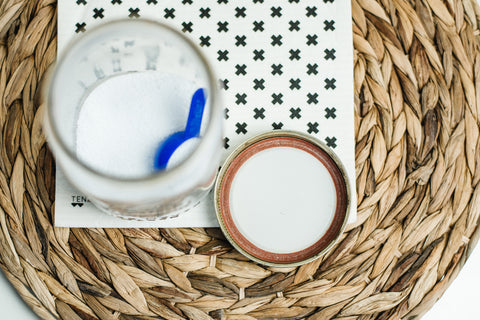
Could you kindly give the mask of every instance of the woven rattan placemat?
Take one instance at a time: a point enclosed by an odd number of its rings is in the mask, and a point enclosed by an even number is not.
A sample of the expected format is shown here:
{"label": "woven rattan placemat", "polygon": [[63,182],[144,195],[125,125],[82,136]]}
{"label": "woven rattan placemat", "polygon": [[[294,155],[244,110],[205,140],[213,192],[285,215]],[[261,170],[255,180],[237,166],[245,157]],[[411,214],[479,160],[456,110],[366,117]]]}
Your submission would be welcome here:
{"label": "woven rattan placemat", "polygon": [[480,94],[479,8],[474,0],[353,0],[356,139],[358,222],[349,227],[339,243],[325,257],[301,267],[286,269],[266,268],[250,262],[231,248],[217,229],[73,229],[52,227],[54,179],[54,165],[41,131],[42,107],[39,92],[42,77],[56,55],[56,1],[3,0],[0,5],[0,263],[5,274],[31,308],[44,319],[183,319],[274,319],[394,319],[415,317],[427,311],[455,278],[478,239],[480,156],[479,124]]}

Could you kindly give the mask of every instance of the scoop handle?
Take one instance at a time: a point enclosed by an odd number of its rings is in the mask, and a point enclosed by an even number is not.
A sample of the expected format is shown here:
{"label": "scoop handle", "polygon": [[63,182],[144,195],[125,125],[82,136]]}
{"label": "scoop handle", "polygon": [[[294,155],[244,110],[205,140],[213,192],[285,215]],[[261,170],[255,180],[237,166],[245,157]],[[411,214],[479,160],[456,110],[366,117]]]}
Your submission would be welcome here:
{"label": "scoop handle", "polygon": [[199,136],[206,99],[204,89],[200,88],[200,89],[196,90],[192,97],[191,104],[187,121],[185,129],[185,140],[195,137]]}

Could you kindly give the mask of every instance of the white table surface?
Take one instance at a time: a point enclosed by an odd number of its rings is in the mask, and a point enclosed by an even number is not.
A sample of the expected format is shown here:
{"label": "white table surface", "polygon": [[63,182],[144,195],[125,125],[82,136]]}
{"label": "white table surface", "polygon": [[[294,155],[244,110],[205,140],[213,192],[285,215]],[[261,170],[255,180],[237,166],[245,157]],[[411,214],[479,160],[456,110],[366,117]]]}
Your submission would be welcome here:
{"label": "white table surface", "polygon": [[[477,291],[480,286],[480,247],[475,249],[458,276],[442,297],[422,319],[427,320],[475,319],[478,319],[479,315],[478,304],[480,301],[480,293]],[[33,320],[39,319],[35,315],[21,299],[2,273],[0,277],[0,301],[1,319],[10,319]]]}

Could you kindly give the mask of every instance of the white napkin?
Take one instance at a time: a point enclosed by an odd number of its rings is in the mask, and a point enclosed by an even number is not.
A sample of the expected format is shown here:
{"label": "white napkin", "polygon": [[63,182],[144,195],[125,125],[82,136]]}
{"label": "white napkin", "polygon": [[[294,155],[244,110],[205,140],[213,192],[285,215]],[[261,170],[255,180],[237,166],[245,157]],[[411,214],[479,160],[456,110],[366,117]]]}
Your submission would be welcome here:
{"label": "white napkin", "polygon": [[[132,0],[72,0],[58,2],[58,54],[62,52],[66,45],[94,26],[109,21],[123,18],[157,20],[181,30],[201,47],[216,69],[219,80],[224,82],[225,122],[225,143],[224,158],[243,141],[259,133],[274,129],[287,129],[308,133],[326,143],[339,157],[345,166],[349,179],[352,197],[349,223],[356,222],[355,156],[353,88],[353,54],[350,0],[293,0],[273,1],[255,0],[247,2],[223,0],[213,1],[183,0],[167,1],[149,0],[141,2]],[[176,218],[154,221],[131,221],[110,216],[99,211],[81,194],[68,184],[61,170],[57,167],[55,214],[55,225],[66,227],[217,227],[211,194],[198,206]]]}

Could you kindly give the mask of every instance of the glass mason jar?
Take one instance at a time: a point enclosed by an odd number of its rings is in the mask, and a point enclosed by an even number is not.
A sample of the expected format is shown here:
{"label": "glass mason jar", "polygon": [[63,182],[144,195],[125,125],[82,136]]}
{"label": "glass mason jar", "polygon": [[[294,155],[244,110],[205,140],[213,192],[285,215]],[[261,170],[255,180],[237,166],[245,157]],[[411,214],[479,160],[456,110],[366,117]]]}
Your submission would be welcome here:
{"label": "glass mason jar", "polygon": [[[122,20],[104,24],[87,32],[67,47],[50,76],[47,92],[47,105],[44,122],[44,130],[50,147],[60,168],[71,184],[86,195],[101,210],[121,217],[151,220],[169,216],[187,210],[199,202],[213,186],[221,157],[223,133],[222,126],[223,109],[220,102],[216,78],[208,61],[195,45],[181,33],[168,26],[156,22],[143,20]],[[105,103],[127,93],[120,91],[109,91],[102,101],[88,97],[103,84],[122,76],[145,74],[158,82],[150,88],[161,88],[161,93],[149,91],[145,95],[174,94],[171,98],[161,100],[152,115],[143,109],[144,103],[139,96],[139,106],[119,106],[123,121],[135,122],[136,116],[142,114],[141,121],[133,125],[140,133],[126,133],[128,141],[141,144],[146,140],[150,141],[150,149],[154,148],[151,135],[141,128],[154,128],[157,120],[160,126],[171,126],[170,130],[181,131],[186,124],[191,96],[186,97],[182,83],[188,84],[189,88],[204,88],[206,98],[198,141],[187,156],[177,164],[164,170],[150,170],[145,174],[134,175],[122,174],[113,174],[102,168],[122,162],[122,155],[130,155],[128,147],[109,159],[108,151],[116,143],[122,147],[117,134],[122,128],[116,128],[116,133],[109,130],[116,123],[103,127],[97,123],[94,132],[87,128],[87,134],[93,135],[93,139],[82,143],[96,145],[91,152],[96,154],[100,160],[99,165],[88,161],[79,154],[79,128],[99,120],[92,115],[102,116],[104,121],[115,121],[117,114],[105,108]],[[91,115],[80,123],[80,118],[88,98]],[[98,140],[107,141],[110,136],[113,142],[99,149]],[[183,100],[182,109],[175,105],[179,100]],[[161,145],[163,137],[154,145]],[[150,119],[160,115],[161,119]]]}

